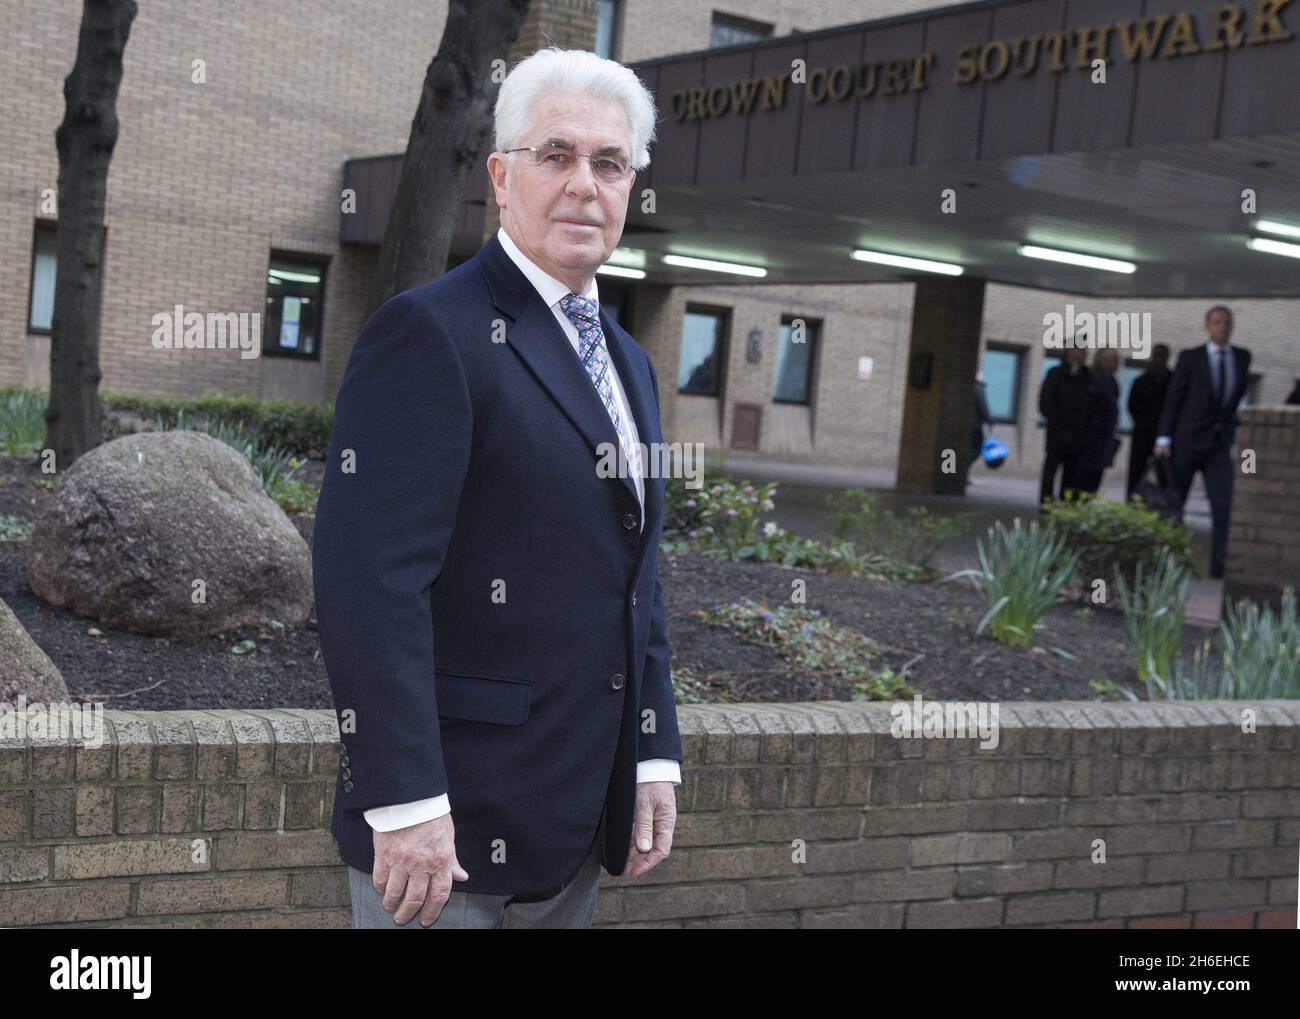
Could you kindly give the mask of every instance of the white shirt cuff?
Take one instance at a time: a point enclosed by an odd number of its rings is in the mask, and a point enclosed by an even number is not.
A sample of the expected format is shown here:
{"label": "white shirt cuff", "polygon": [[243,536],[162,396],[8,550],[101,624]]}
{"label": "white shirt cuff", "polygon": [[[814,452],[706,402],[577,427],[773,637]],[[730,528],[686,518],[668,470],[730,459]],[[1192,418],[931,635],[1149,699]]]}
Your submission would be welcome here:
{"label": "white shirt cuff", "polygon": [[450,813],[449,795],[445,793],[437,796],[407,803],[372,808],[363,812],[363,816],[372,829],[386,832],[412,826]]}
{"label": "white shirt cuff", "polygon": [[1172,439],[1168,436],[1161,436],[1156,439],[1156,445],[1170,445]]}
{"label": "white shirt cuff", "polygon": [[637,784],[656,781],[670,781],[677,785],[681,784],[680,763],[673,759],[650,759],[637,763]]}

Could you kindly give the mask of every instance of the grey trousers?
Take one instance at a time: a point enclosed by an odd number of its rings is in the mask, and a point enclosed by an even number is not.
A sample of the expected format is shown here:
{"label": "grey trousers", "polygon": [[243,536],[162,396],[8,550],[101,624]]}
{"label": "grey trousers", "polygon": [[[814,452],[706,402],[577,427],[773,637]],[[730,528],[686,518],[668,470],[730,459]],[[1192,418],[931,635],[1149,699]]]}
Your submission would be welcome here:
{"label": "grey trousers", "polygon": [[515,902],[512,895],[457,892],[455,881],[444,907],[431,927],[423,928],[417,915],[404,925],[396,925],[393,914],[382,907],[383,894],[375,889],[371,874],[354,867],[348,867],[354,929],[406,929],[410,930],[476,928],[589,928],[598,896],[601,871],[600,848],[604,835],[605,822],[603,815],[587,857],[575,876],[552,898],[536,902]]}

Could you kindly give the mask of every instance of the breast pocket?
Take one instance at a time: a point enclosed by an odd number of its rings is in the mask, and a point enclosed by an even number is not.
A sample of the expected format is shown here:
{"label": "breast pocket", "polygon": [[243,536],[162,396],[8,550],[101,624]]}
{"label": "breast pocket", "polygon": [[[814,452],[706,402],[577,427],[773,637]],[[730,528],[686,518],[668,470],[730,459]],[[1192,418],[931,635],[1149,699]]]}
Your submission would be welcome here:
{"label": "breast pocket", "polygon": [[436,697],[439,715],[443,717],[505,725],[522,725],[528,719],[531,701],[532,684],[524,680],[498,677],[475,676],[439,670],[435,673]]}

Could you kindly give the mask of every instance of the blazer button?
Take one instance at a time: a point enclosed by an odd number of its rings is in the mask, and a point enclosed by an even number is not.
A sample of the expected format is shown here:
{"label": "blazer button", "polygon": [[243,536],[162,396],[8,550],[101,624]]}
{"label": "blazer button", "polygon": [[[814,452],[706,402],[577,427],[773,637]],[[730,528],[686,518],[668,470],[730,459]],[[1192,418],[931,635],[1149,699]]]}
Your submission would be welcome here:
{"label": "blazer button", "polygon": [[624,687],[625,679],[624,674],[614,674],[610,680],[611,689],[616,690],[620,690]]}
{"label": "blazer button", "polygon": [[631,513],[628,513],[623,516],[622,521],[623,527],[629,531],[635,529],[638,525],[638,519],[636,515]]}
{"label": "blazer button", "polygon": [[345,793],[350,793],[353,789],[353,784],[350,780],[345,780],[343,786]]}
{"label": "blazer button", "polygon": [[634,592],[631,600],[634,607],[637,603],[637,596],[635,592]]}

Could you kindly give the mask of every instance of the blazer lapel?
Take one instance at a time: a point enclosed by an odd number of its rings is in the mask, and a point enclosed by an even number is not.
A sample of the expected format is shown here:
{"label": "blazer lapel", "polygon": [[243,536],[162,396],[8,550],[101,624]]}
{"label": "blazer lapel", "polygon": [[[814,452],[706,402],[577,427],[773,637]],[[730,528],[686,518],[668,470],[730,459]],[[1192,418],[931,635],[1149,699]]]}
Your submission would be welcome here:
{"label": "blazer lapel", "polygon": [[[618,437],[606,408],[561,326],[535,289],[514,263],[494,234],[475,257],[488,284],[495,306],[513,321],[506,331],[506,340],[585,439],[593,454],[593,469],[602,456],[600,445],[608,442],[613,450],[618,451]],[[615,351],[603,311],[601,320],[610,350],[631,403],[640,384],[633,383]],[[631,477],[623,477],[621,481],[636,499],[635,483]],[[632,409],[640,430],[643,415],[634,402]]]}

